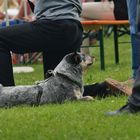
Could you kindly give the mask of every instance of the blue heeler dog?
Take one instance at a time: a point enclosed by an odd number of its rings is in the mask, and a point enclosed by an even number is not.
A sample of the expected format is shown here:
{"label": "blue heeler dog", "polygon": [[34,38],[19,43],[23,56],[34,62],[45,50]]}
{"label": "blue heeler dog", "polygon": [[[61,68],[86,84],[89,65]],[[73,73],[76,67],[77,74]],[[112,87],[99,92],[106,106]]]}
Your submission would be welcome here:
{"label": "blue heeler dog", "polygon": [[92,97],[87,96],[83,97],[83,86],[82,71],[83,73],[82,67],[82,63],[87,60],[86,59],[85,55],[83,55],[79,53],[71,53],[67,55],[66,55],[54,70],[55,71],[48,71],[48,75],[49,75],[47,79],[42,81],[35,85],[23,86],[3,87],[1,84],[0,89],[0,107],[9,107],[17,105],[25,104],[30,105],[38,105],[52,103],[63,103],[64,101],[71,100],[92,100]]}

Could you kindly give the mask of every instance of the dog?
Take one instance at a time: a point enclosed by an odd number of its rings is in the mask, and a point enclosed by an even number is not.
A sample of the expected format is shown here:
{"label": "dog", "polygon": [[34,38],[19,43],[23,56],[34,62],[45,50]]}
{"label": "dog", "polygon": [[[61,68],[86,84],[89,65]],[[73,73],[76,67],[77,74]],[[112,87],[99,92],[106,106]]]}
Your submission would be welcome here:
{"label": "dog", "polygon": [[83,70],[82,65],[83,61],[86,61],[86,57],[80,53],[74,52],[73,53],[67,54],[62,60],[56,67],[53,71],[49,70],[47,73],[47,79],[44,80],[34,85],[22,86],[18,86],[4,87],[0,84],[0,107],[10,107],[24,104],[29,105],[39,105],[51,103],[62,103],[66,101],[81,100],[93,100],[93,98],[89,96],[84,96],[83,98],[83,80],[82,76],[83,74]]}

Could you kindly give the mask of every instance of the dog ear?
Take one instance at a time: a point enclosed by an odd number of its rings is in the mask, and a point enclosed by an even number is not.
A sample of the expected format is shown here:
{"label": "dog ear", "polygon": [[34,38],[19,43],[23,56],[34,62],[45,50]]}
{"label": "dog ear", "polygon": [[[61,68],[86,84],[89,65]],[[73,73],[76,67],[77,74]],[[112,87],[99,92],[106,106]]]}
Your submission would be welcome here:
{"label": "dog ear", "polygon": [[76,51],[73,55],[73,60],[74,64],[78,64],[81,63],[82,59],[80,55],[80,53],[79,55]]}

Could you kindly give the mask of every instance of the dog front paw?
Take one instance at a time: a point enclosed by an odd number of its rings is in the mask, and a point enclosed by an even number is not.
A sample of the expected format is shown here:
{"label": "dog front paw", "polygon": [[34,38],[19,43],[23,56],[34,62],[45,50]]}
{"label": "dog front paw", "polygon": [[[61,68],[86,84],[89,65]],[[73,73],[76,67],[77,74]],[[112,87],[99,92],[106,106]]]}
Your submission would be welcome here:
{"label": "dog front paw", "polygon": [[89,96],[84,96],[78,100],[85,101],[93,101],[95,99],[93,97]]}

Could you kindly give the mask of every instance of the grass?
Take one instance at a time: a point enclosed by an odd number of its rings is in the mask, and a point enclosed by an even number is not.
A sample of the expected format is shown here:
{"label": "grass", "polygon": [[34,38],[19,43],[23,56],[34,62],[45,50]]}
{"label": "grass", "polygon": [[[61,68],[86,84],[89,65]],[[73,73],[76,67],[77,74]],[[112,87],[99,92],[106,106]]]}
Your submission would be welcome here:
{"label": "grass", "polygon": [[[95,101],[89,102],[67,102],[63,104],[52,104],[36,107],[30,107],[24,106],[16,107],[9,109],[0,109],[0,139],[3,140],[66,140],[127,140],[140,140],[140,133],[139,127],[140,119],[140,115],[126,115],[110,117],[105,115],[105,112],[116,109],[125,104],[128,98],[122,95],[117,97],[109,97],[101,100],[95,99]],[[118,65],[115,64],[112,37],[110,37],[105,39],[105,53],[106,71],[100,71],[99,48],[92,48],[91,50],[92,54],[96,57],[96,61],[94,65],[87,69],[84,75],[84,82],[85,84],[97,82],[102,82],[106,78],[110,77],[122,81],[127,80],[131,75],[131,49],[130,44],[119,44],[120,58],[120,64]],[[25,74],[15,74],[15,80],[17,85],[26,84],[32,84],[36,81],[42,79],[42,65],[38,64],[39,65],[32,65],[36,72]],[[129,40],[129,36],[124,36],[119,39],[124,40]]]}

